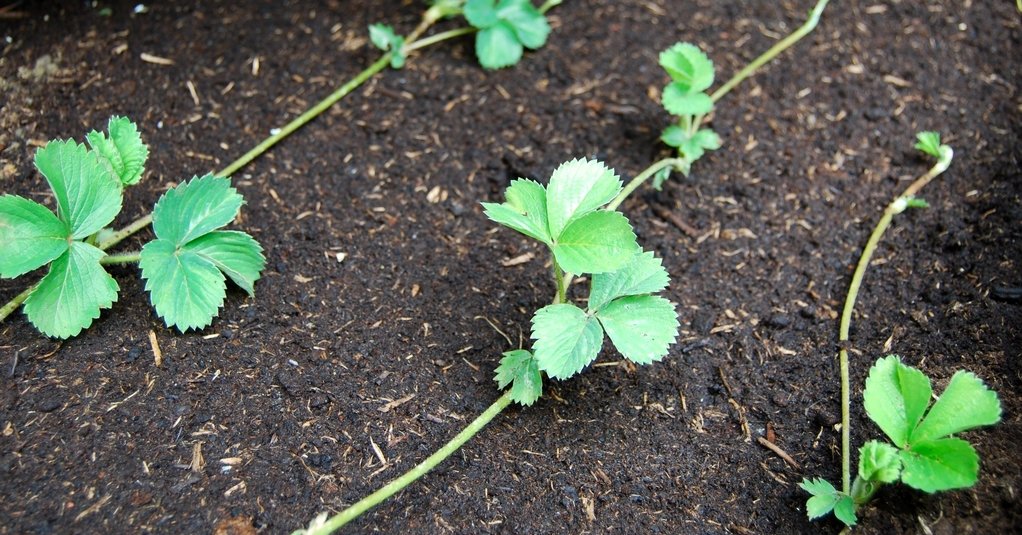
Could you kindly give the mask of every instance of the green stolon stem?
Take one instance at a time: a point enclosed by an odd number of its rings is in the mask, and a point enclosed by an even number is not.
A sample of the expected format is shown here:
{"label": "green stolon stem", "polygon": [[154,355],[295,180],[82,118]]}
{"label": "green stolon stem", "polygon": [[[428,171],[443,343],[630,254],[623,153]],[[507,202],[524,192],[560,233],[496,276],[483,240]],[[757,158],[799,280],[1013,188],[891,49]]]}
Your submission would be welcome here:
{"label": "green stolon stem", "polygon": [[99,263],[102,265],[111,265],[133,263],[139,263],[141,256],[140,252],[133,252],[131,253],[127,253],[108,255],[101,258]]}
{"label": "green stolon stem", "polygon": [[907,208],[908,200],[913,197],[929,182],[948,168],[953,157],[953,150],[945,145],[941,147],[941,156],[937,163],[926,173],[914,181],[904,192],[888,205],[869,238],[858,262],[849,287],[839,324],[839,368],[841,387],[842,491],[847,494],[851,493],[850,396],[849,363],[847,345],[849,339],[850,323],[853,310],[867,268],[881,238],[895,216]]}
{"label": "green stolon stem", "polygon": [[311,527],[307,530],[294,532],[308,535],[327,535],[340,528],[409,485],[427,473],[454,453],[464,444],[487,425],[490,421],[512,402],[510,390],[508,390],[485,411],[460,432],[450,441],[415,467],[371,494],[329,519],[321,525]]}
{"label": "green stolon stem", "polygon": [[668,167],[676,167],[682,165],[685,161],[681,158],[666,158],[653,163],[639,174],[623,188],[621,192],[606,206],[606,210],[611,211],[616,210],[625,199],[638,188],[641,184],[661,170]]}

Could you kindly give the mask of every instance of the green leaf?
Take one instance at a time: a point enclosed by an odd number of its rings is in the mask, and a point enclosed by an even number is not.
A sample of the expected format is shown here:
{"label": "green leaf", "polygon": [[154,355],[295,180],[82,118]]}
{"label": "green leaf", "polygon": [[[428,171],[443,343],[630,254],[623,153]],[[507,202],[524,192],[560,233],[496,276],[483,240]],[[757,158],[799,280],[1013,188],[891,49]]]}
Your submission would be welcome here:
{"label": "green leaf", "polygon": [[91,131],[86,138],[90,146],[102,159],[123,185],[134,185],[140,181],[149,152],[147,147],[143,142],[135,124],[128,117],[114,116],[108,120],[108,129],[109,137],[98,131]]}
{"label": "green leaf", "polygon": [[538,49],[544,45],[551,31],[549,24],[543,14],[528,0],[501,0],[497,8],[497,15],[500,19],[508,22],[512,26],[519,41],[526,47],[532,49]]}
{"label": "green leaf", "polygon": [[521,59],[524,50],[516,35],[512,26],[508,23],[501,21],[497,25],[480,30],[476,35],[475,47],[478,60],[485,69],[498,69],[514,65]]}
{"label": "green leaf", "polygon": [[660,360],[668,353],[669,347],[677,339],[679,324],[673,303],[661,297],[644,295],[617,298],[601,308],[596,315],[610,339],[621,354],[628,359],[638,364],[648,364]]}
{"label": "green leaf", "polygon": [[92,324],[93,320],[99,317],[101,309],[109,308],[117,298],[118,284],[103,268],[98,261],[106,254],[94,246],[74,240],[65,252],[53,261],[49,272],[25,301],[24,310],[32,324],[45,334],[52,337],[67,338],[76,335]]}
{"label": "green leaf", "polygon": [[884,432],[896,446],[903,448],[908,445],[912,431],[920,420],[928,405],[932,392],[928,378],[920,370],[903,365],[899,357],[892,355],[878,360],[871,369],[866,380],[863,403],[868,415]]}
{"label": "green leaf", "polygon": [[231,186],[228,179],[206,175],[200,178],[195,178],[168,191],[156,204],[153,211],[153,228],[157,237],[181,245],[211,231],[229,224],[236,216],[243,202],[242,196]]}
{"label": "green leaf", "polygon": [[863,480],[876,482],[891,483],[897,480],[900,476],[902,464],[898,449],[886,443],[872,440],[867,442],[860,448],[859,475]]}
{"label": "green leaf", "polygon": [[511,384],[511,396],[513,400],[523,405],[532,405],[542,394],[542,376],[539,370],[537,361],[529,351],[520,349],[511,351],[505,353],[496,371],[495,380],[498,384],[498,388],[502,390]]}
{"label": "green leaf", "polygon": [[567,272],[577,274],[613,271],[628,263],[639,250],[635,235],[627,219],[620,212],[599,211],[590,213],[570,224],[558,237],[551,249],[559,265]]}
{"label": "green leaf", "polygon": [[610,169],[601,162],[594,160],[574,159],[560,165],[553,173],[547,187],[547,207],[550,235],[557,239],[570,222],[578,219],[610,202],[621,190],[621,179]]}
{"label": "green leaf", "polygon": [[705,150],[718,150],[722,145],[722,141],[719,135],[713,130],[704,128],[697,131],[695,135],[692,138],[692,142],[696,145]]}
{"label": "green leaf", "polygon": [[670,177],[672,171],[672,167],[664,167],[654,175],[652,181],[652,185],[655,190],[660,191],[664,182]]}
{"label": "green leaf", "polygon": [[848,526],[854,526],[857,520],[854,513],[854,504],[850,496],[838,491],[832,484],[820,477],[813,480],[803,479],[799,486],[812,496],[807,500],[806,509],[807,515],[810,520],[822,517],[833,511],[836,517]]}
{"label": "green leaf", "polygon": [[922,209],[929,208],[930,205],[928,203],[925,199],[914,197],[907,197],[906,200],[906,208]]}
{"label": "green leaf", "polygon": [[685,92],[703,92],[712,85],[714,78],[714,67],[712,62],[697,46],[687,43],[678,43],[660,53],[659,60],[660,64],[668,73],[674,82],[679,84]]}
{"label": "green leaf", "polygon": [[572,304],[555,304],[546,306],[535,313],[532,324],[533,348],[539,369],[556,379],[566,379],[578,373],[596,359],[602,346],[603,332],[597,320]]}
{"label": "green leaf", "polygon": [[36,152],[35,165],[48,181],[56,199],[58,217],[70,226],[72,239],[83,239],[98,231],[110,223],[121,209],[122,193],[119,181],[101,161],[97,155],[71,140],[63,141],[50,141],[46,146]]}
{"label": "green leaf", "polygon": [[481,30],[494,26],[500,21],[497,15],[496,0],[468,0],[465,4],[463,13],[468,23],[474,27]]}
{"label": "green leaf", "polygon": [[939,132],[929,131],[925,131],[917,133],[917,142],[913,147],[927,154],[939,159],[941,156],[941,141]]}
{"label": "green leaf", "polygon": [[690,137],[685,129],[678,125],[669,125],[663,132],[660,137],[661,141],[667,145],[676,148],[680,148]]}
{"label": "green leaf", "polygon": [[265,265],[265,259],[262,253],[262,248],[256,240],[246,233],[235,231],[215,231],[198,238],[188,243],[183,250],[192,252],[210,261],[236,284],[247,292],[250,296],[254,295],[254,283],[260,278],[260,274]]}
{"label": "green leaf", "polygon": [[382,50],[391,52],[391,58],[390,63],[392,68],[399,69],[403,67],[405,63],[405,57],[403,52],[404,42],[404,37],[397,35],[391,26],[384,24],[371,24],[369,27],[370,40],[376,47]]}
{"label": "green leaf", "polygon": [[915,443],[929,441],[978,427],[997,423],[1001,417],[1001,405],[996,393],[988,388],[980,379],[970,372],[958,371],[954,375],[945,390],[931,408],[923,420],[910,435],[910,442]]}
{"label": "green leaf", "polygon": [[660,259],[655,257],[652,252],[642,252],[635,255],[628,264],[613,272],[603,273],[593,275],[588,307],[590,311],[597,311],[612,300],[621,297],[656,293],[667,287],[669,283],[669,276]]}
{"label": "green leaf", "polygon": [[856,525],[857,521],[853,499],[849,496],[842,494],[834,506],[834,514],[836,518],[849,527]]}
{"label": "green leaf", "polygon": [[673,115],[684,116],[689,116],[704,115],[710,113],[713,109],[714,103],[710,96],[702,92],[695,92],[687,91],[680,83],[673,82],[665,87],[662,96],[662,103],[665,109]]}
{"label": "green leaf", "polygon": [[176,327],[182,331],[208,326],[225,300],[225,274],[251,295],[253,287],[265,263],[260,245],[247,234],[235,231],[214,231],[235,218],[242,202],[241,196],[231,187],[228,179],[208,175],[182,184],[167,192],[157,203],[153,213],[153,228],[158,238],[143,247],[139,264],[154,306],[167,325]]}
{"label": "green leaf", "polygon": [[151,301],[158,314],[164,319],[167,325],[176,327],[182,332],[195,328],[200,329],[210,324],[226,297],[225,277],[212,261],[194,251],[179,248],[170,240],[158,239],[148,243],[142,248],[140,264],[143,277],[146,281],[146,290],[150,292]]}
{"label": "green leaf", "polygon": [[61,221],[45,207],[33,201],[14,195],[0,196],[0,277],[10,278],[18,276],[38,268],[55,259],[68,250],[68,239],[70,231],[66,223]]}
{"label": "green leaf", "polygon": [[902,482],[914,488],[930,493],[946,490],[969,487],[975,484],[978,477],[979,459],[977,454],[970,444],[962,439],[952,438],[944,438],[915,444],[910,449],[900,451],[903,468],[901,476]]}
{"label": "green leaf", "polygon": [[551,245],[552,239],[549,233],[547,219],[546,193],[543,186],[533,181],[525,179],[517,179],[510,184],[505,193],[506,202],[502,204],[488,203],[482,203],[486,215],[492,220],[545,243]]}

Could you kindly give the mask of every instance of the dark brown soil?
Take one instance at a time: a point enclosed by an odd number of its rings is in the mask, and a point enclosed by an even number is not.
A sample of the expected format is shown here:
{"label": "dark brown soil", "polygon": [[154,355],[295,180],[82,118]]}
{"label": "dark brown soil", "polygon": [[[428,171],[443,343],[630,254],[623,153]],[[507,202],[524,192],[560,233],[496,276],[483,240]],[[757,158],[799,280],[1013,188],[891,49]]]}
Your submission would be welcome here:
{"label": "dark brown soil", "polygon": [[[18,314],[0,325],[0,533],[245,533],[287,533],[322,511],[341,509],[426,457],[499,396],[491,377],[500,353],[527,338],[531,312],[549,301],[552,289],[541,248],[486,221],[477,202],[496,199],[514,176],[546,179],[558,163],[574,157],[598,157],[628,178],[668,151],[656,139],[668,120],[655,98],[665,81],[656,54],[679,39],[702,45],[724,78],[801,22],[811,1],[568,1],[554,11],[551,42],[513,69],[487,73],[474,64],[470,39],[439,46],[411,59],[406,69],[385,73],[233,178],[249,202],[238,225],[265,245],[269,265],[252,300],[236,289],[213,327],[184,335],[167,329],[151,310],[136,268],[116,268],[121,300],[84,334],[65,343],[45,339]],[[1012,2],[945,2],[834,2],[814,34],[722,101],[712,123],[727,144],[659,192],[645,190],[624,204],[645,247],[664,257],[683,324],[681,339],[664,362],[636,369],[610,350],[580,378],[547,384],[546,396],[533,408],[511,408],[440,468],[349,527],[349,533],[794,533],[838,530],[836,521],[808,522],[798,481],[807,476],[839,481],[836,317],[859,252],[884,205],[930,164],[911,149],[915,131],[939,129],[957,152],[952,168],[923,192],[933,208],[898,217],[877,253],[853,320],[853,443],[881,436],[861,410],[861,385],[872,360],[896,352],[934,377],[938,392],[956,369],[972,369],[1000,393],[1005,409],[1001,425],[967,434],[984,459],[977,487],[933,496],[889,487],[861,514],[864,533],[1008,533],[1022,526],[1020,305],[1006,290],[1022,286],[1022,125],[1019,94],[1022,24]],[[116,113],[137,119],[152,150],[147,181],[129,192],[120,224],[142,215],[168,185],[225,165],[375,59],[365,24],[385,20],[407,33],[423,8],[416,2],[172,2],[132,15],[133,2],[35,2],[18,7],[26,17],[0,21],[0,190],[46,199],[46,184],[30,163],[41,140],[82,135]],[[34,279],[0,281],[0,297],[6,302]],[[800,465],[792,467],[756,441],[766,435]],[[508,268],[501,263],[527,252],[534,259]],[[155,365],[150,332],[163,350],[162,366]],[[172,59],[172,66],[145,62],[141,53]],[[147,230],[123,248],[137,248],[149,235]]]}

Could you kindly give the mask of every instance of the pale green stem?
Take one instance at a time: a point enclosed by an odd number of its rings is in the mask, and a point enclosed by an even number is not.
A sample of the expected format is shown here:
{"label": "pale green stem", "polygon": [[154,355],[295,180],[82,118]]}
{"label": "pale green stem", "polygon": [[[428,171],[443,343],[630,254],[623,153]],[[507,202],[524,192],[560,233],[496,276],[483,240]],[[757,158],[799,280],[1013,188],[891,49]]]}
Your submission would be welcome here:
{"label": "pale green stem", "polygon": [[793,45],[810,32],[817,26],[821,15],[829,0],[819,0],[810,13],[808,18],[804,24],[793,32],[778,42],[738,72],[722,86],[711,95],[711,99],[716,102],[741,82],[753,74],[762,66]]}
{"label": "pale green stem", "polygon": [[422,462],[401,476],[329,519],[320,526],[313,526],[303,533],[307,535],[327,535],[338,529],[406,487],[427,473],[455,452],[465,443],[482,429],[497,415],[512,402],[510,390],[508,390],[478,417],[441,448]]}
{"label": "pale green stem", "polygon": [[661,170],[668,167],[674,167],[683,164],[684,160],[680,158],[666,158],[653,163],[644,170],[625,186],[619,194],[606,206],[606,210],[611,211],[616,210],[621,203],[645,181]]}
{"label": "pale green stem", "polygon": [[909,199],[914,196],[929,182],[948,168],[953,157],[953,152],[950,147],[942,146],[940,159],[929,171],[914,181],[903,193],[887,206],[880,220],[872,232],[863,250],[850,283],[839,324],[839,368],[841,387],[842,491],[848,495],[851,491],[850,401],[849,360],[846,346],[849,339],[850,323],[853,310],[866,270],[879,242],[895,215],[905,210]]}
{"label": "pale green stem", "polygon": [[[540,12],[544,14],[551,9],[561,4],[564,0],[547,0],[539,9]],[[1022,2],[1022,0],[1018,1]]]}
{"label": "pale green stem", "polygon": [[18,308],[32,293],[38,286],[39,283],[37,282],[26,289],[12,299],[2,307],[0,307],[0,323],[4,320]]}
{"label": "pale green stem", "polygon": [[123,264],[132,263],[138,263],[141,257],[140,252],[135,252],[131,253],[125,253],[109,255],[105,256],[100,259],[100,264],[105,265]]}
{"label": "pale green stem", "polygon": [[148,214],[139,218],[130,224],[115,233],[107,240],[99,243],[98,247],[103,250],[107,250],[150,224],[152,220],[152,215]]}
{"label": "pale green stem", "polygon": [[562,268],[559,265],[556,259],[553,259],[553,268],[556,287],[556,292],[554,304],[566,303],[566,296],[567,288],[571,281],[566,280],[566,275]]}
{"label": "pale green stem", "polygon": [[469,35],[478,31],[475,27],[462,27],[443,32],[408,43],[404,46],[403,50],[406,54],[444,41],[465,35]]}

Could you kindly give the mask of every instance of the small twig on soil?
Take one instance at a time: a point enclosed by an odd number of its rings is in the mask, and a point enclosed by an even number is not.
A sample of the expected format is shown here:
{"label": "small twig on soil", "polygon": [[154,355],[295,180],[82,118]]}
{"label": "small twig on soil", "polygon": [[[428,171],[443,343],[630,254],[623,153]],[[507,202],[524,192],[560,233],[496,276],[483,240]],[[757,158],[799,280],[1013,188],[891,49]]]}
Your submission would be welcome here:
{"label": "small twig on soil", "polygon": [[763,446],[770,450],[792,467],[797,470],[801,469],[800,465],[788,454],[777,445],[763,437],[758,436],[757,441]]}
{"label": "small twig on soil", "polygon": [[676,214],[663,206],[653,204],[651,207],[655,214],[662,219],[672,224],[684,233],[689,237],[694,239],[699,236],[699,231],[687,223]]}
{"label": "small twig on soil", "polygon": [[13,361],[9,372],[7,376],[9,378],[13,378],[15,373],[16,368],[18,363],[21,350],[19,349],[14,352]]}

